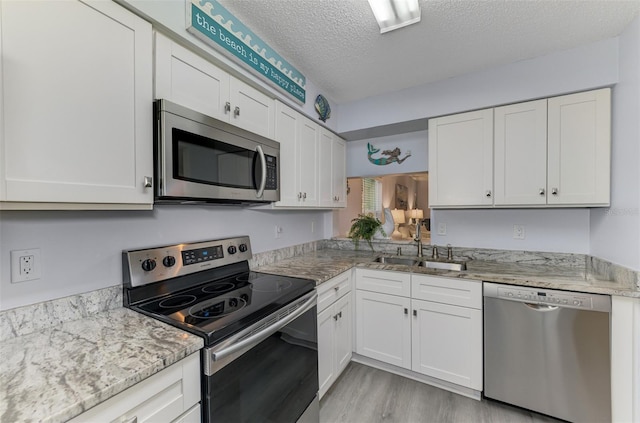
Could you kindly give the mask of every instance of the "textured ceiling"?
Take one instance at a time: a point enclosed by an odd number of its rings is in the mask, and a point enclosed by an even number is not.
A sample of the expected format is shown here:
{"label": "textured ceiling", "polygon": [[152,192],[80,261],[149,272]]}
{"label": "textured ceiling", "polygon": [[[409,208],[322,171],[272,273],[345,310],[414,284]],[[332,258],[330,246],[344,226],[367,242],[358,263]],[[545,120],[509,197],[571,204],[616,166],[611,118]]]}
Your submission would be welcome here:
{"label": "textured ceiling", "polygon": [[615,0],[501,0],[420,1],[422,12],[422,22],[382,35],[366,0],[219,0],[226,8],[315,84],[318,90],[338,103],[344,103],[383,93],[391,92],[500,65],[534,57],[619,35],[640,10],[640,0],[619,1]]}

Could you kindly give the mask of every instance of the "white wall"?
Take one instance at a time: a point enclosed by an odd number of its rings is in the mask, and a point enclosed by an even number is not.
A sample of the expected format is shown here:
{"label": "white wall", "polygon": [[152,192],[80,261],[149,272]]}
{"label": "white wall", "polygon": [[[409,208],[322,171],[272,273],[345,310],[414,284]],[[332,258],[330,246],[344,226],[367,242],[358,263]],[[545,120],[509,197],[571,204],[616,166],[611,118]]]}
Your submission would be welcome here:
{"label": "white wall", "polygon": [[345,132],[409,121],[521,101],[611,85],[617,82],[618,74],[618,42],[617,37],[576,48],[510,64],[384,95],[377,96],[338,106],[338,132]]}
{"label": "white wall", "polygon": [[[354,141],[347,142],[347,177],[363,177],[402,173],[410,173],[423,172],[427,170],[428,155],[427,136],[427,131],[419,131],[403,134],[369,139]],[[383,150],[392,150],[397,147],[401,150],[400,159],[404,158],[410,150],[411,156],[400,164],[395,162],[387,165],[376,165],[370,162],[368,158],[368,142],[381,151],[372,155],[373,158],[389,157],[381,154]]]}
{"label": "white wall", "polygon": [[613,90],[612,105],[614,111],[612,121],[613,149],[612,147],[611,204],[610,209],[594,209],[591,213],[591,254],[633,269],[640,270],[640,17],[635,19],[619,38],[619,81]]}
{"label": "white wall", "polygon": [[[481,210],[431,210],[431,243],[437,245],[451,244],[455,246],[517,250],[523,250],[589,254],[589,209],[556,209],[522,210],[510,209],[488,210]],[[515,224],[525,226],[525,239],[513,239],[513,228]],[[446,236],[438,235],[438,226],[441,222],[446,225]]]}
{"label": "white wall", "polygon": [[[238,207],[204,206],[158,206],[152,211],[20,211],[0,211],[0,310],[11,308],[90,291],[122,283],[121,250],[150,247],[185,242],[215,239],[231,236],[247,235],[251,237],[253,252],[261,252],[325,238],[331,233],[331,225],[325,229],[326,215],[331,216],[331,211],[263,211]],[[10,284],[10,250],[40,248],[42,257],[42,279],[14,284]],[[275,225],[281,226],[283,230],[281,239],[275,238]],[[314,233],[310,231],[314,221]]]}

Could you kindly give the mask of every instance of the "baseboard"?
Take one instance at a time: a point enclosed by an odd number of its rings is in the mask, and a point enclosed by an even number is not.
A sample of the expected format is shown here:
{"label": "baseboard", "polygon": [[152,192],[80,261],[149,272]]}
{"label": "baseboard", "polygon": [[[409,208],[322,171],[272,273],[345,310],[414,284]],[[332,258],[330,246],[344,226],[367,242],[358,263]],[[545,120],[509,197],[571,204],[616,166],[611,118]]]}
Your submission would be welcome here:
{"label": "baseboard", "polygon": [[351,361],[395,374],[401,376],[442,389],[476,400],[480,401],[482,397],[482,392],[448,382],[395,366],[376,360],[353,353]]}

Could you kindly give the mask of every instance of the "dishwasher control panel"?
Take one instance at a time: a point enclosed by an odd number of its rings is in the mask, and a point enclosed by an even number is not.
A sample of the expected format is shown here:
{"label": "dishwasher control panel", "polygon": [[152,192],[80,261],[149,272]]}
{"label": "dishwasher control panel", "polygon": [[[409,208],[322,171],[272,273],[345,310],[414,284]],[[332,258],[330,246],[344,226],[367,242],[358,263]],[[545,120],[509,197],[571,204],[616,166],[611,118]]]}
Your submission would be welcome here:
{"label": "dishwasher control panel", "polygon": [[610,296],[606,295],[594,294],[566,291],[532,288],[498,284],[484,282],[484,296],[513,301],[516,301],[533,304],[541,304],[579,309],[605,311],[610,308]]}

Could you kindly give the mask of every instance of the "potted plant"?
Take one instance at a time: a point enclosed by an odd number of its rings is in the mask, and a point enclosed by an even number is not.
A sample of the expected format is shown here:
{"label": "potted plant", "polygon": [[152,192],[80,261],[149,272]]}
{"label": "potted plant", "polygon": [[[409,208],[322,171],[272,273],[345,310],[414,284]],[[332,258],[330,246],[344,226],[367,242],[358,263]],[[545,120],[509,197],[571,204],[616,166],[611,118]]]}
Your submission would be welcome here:
{"label": "potted plant", "polygon": [[372,251],[374,251],[371,240],[379,231],[384,237],[386,234],[382,228],[382,222],[371,214],[366,215],[360,214],[352,220],[352,224],[348,236],[355,244],[356,251],[358,248],[360,239],[363,239],[367,241]]}

